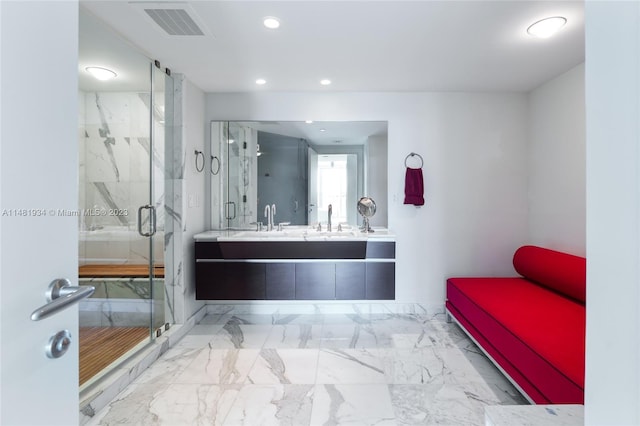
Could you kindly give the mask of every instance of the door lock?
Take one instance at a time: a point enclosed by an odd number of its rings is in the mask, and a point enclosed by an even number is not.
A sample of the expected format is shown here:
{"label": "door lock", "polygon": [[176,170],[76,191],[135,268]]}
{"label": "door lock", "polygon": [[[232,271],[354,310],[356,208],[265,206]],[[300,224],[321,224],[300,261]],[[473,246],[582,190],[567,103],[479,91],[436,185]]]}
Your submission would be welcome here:
{"label": "door lock", "polygon": [[62,330],[57,333],[50,338],[49,343],[46,349],[46,353],[47,357],[54,359],[59,358],[65,354],[69,348],[71,344],[71,333],[67,330]]}

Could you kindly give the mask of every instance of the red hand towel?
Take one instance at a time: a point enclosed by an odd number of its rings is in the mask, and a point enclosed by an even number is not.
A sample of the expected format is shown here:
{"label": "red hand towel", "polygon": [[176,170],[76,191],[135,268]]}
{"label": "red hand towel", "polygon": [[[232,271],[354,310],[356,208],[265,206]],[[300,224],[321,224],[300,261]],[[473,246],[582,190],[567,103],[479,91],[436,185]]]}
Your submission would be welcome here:
{"label": "red hand towel", "polygon": [[407,167],[405,177],[405,195],[404,204],[412,204],[418,206],[424,205],[424,199],[423,195],[424,189],[422,170],[421,168],[415,169]]}

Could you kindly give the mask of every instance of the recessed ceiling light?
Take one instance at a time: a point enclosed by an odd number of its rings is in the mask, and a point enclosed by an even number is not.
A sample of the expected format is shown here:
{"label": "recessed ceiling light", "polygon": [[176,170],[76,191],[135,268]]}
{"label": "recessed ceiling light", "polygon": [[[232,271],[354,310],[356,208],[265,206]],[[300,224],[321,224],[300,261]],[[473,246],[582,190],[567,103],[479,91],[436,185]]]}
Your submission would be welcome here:
{"label": "recessed ceiling light", "polygon": [[327,79],[322,79],[320,82],[321,85],[329,85],[331,84],[331,80]]}
{"label": "recessed ceiling light", "polygon": [[327,130],[325,129],[320,129],[320,132],[324,132]]}
{"label": "recessed ceiling light", "polygon": [[114,78],[118,75],[113,71],[105,68],[99,67],[86,67],[85,70],[93,75],[97,79],[102,81],[106,81]]}
{"label": "recessed ceiling light", "polygon": [[273,17],[265,17],[263,21],[264,26],[269,29],[276,29],[280,27],[280,22],[277,18]]}
{"label": "recessed ceiling light", "polygon": [[307,124],[311,124],[314,122],[311,120],[306,120],[305,123]]}
{"label": "recessed ceiling light", "polygon": [[567,22],[566,18],[557,16],[558,17],[550,17],[536,22],[527,28],[527,33],[535,37],[542,38],[548,38],[552,36],[564,26]]}
{"label": "recessed ceiling light", "polygon": [[258,79],[254,82],[258,85],[262,85],[266,84],[266,80],[261,78],[259,79]]}

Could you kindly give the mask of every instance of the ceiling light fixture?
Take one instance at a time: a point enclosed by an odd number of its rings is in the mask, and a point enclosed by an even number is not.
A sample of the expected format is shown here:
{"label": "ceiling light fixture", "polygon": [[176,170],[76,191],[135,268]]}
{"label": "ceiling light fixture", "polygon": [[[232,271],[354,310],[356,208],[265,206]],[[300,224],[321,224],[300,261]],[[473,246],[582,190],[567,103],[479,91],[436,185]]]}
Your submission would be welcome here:
{"label": "ceiling light fixture", "polygon": [[311,120],[306,120],[305,123],[307,124],[311,124],[314,122]]}
{"label": "ceiling light fixture", "polygon": [[331,80],[327,79],[322,79],[320,82],[321,85],[329,85],[331,84]]}
{"label": "ceiling light fixture", "polygon": [[280,22],[277,18],[268,16],[270,17],[265,17],[263,21],[264,26],[269,29],[276,29],[280,27]]}
{"label": "ceiling light fixture", "polygon": [[99,67],[86,67],[85,70],[91,74],[97,79],[101,81],[105,81],[110,80],[116,77],[118,75],[113,71],[105,68]]}
{"label": "ceiling light fixture", "polygon": [[325,129],[320,129],[320,132],[324,132],[327,130]]}
{"label": "ceiling light fixture", "polygon": [[566,24],[567,20],[566,18],[558,16],[546,18],[536,22],[527,28],[527,33],[535,37],[540,38],[548,38],[552,36],[562,28]]}
{"label": "ceiling light fixture", "polygon": [[259,79],[258,79],[254,82],[258,85],[262,85],[266,84],[266,80],[261,78]]}

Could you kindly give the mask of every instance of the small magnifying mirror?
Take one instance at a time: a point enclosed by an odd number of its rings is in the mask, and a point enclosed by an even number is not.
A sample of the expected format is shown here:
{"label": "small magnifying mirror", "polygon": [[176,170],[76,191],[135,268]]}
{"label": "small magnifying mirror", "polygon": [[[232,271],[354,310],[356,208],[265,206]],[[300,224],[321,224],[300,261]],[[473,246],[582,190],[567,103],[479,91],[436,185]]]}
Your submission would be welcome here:
{"label": "small magnifying mirror", "polygon": [[368,197],[363,197],[358,200],[357,207],[358,212],[363,218],[363,224],[361,228],[362,232],[374,232],[370,226],[369,219],[375,215],[376,211],[376,203],[372,198]]}

